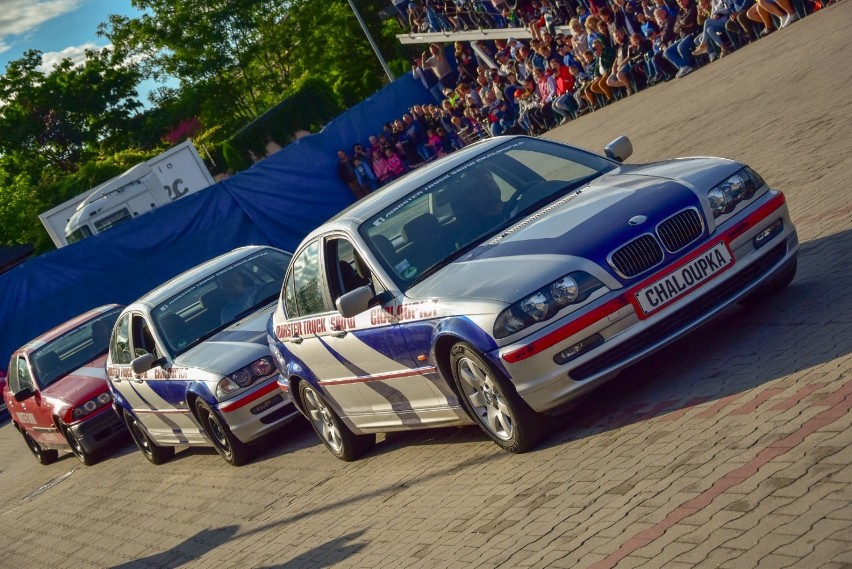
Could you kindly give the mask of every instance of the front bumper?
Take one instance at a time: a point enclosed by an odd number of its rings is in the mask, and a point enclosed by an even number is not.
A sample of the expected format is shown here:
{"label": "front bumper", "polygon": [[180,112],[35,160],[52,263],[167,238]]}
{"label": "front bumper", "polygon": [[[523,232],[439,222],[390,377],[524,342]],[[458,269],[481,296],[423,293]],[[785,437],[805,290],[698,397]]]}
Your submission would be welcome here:
{"label": "front bumper", "polygon": [[294,405],[279,388],[277,382],[279,377],[276,373],[237,398],[220,403],[216,407],[220,414],[224,419],[234,436],[244,443],[249,443],[284,425],[300,414]]}
{"label": "front bumper", "polygon": [[[795,264],[799,246],[797,235],[782,196],[778,201],[759,204],[744,218],[703,241],[708,246],[724,240],[733,254],[734,265],[647,317],[640,315],[633,296],[643,285],[635,285],[603,297],[581,315],[574,314],[556,322],[523,341],[491,352],[488,356],[504,365],[520,396],[536,411],[545,412],[568,402],[616,376],[618,372],[692,331],[757,289],[787,271]],[[554,356],[572,346],[597,334],[602,342],[562,365],[555,363]],[[755,238],[780,218],[784,228],[759,247],[755,247]],[[658,272],[655,276],[665,274],[674,267],[670,265]]]}
{"label": "front bumper", "polygon": [[77,423],[68,426],[71,431],[86,451],[91,453],[108,445],[115,440],[125,438],[128,434],[125,424],[110,405],[104,407],[94,415],[83,419]]}

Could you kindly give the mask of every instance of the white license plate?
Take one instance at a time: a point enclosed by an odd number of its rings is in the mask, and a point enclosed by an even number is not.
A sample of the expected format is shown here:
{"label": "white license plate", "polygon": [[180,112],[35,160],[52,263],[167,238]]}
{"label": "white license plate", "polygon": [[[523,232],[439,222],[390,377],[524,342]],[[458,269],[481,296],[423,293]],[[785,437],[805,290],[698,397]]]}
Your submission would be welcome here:
{"label": "white license plate", "polygon": [[733,264],[733,258],[725,243],[721,242],[689,262],[635,293],[635,297],[645,315],[657,310],[689,292],[728,268]]}

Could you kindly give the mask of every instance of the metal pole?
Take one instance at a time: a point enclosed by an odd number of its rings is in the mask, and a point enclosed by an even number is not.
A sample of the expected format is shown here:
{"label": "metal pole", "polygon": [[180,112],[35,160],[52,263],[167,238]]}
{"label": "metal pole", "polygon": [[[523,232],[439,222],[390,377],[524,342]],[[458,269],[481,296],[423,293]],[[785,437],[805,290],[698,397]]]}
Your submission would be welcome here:
{"label": "metal pole", "polygon": [[353,1],[354,0],[348,0],[349,4],[374,51],[390,81],[393,82],[395,79],[373,38],[367,28],[362,18]]}

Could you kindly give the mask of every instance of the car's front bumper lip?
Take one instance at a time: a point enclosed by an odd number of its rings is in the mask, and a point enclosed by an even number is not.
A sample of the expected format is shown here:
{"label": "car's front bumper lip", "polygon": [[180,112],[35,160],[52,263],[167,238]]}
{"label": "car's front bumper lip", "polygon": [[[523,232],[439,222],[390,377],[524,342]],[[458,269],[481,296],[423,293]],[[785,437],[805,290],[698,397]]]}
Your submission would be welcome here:
{"label": "car's front bumper lip", "polygon": [[79,422],[69,426],[69,428],[82,446],[88,452],[93,452],[108,445],[115,440],[125,437],[127,433],[124,423],[111,406],[105,406],[103,410],[90,417],[83,419]]}
{"label": "car's front bumper lip", "polygon": [[[789,218],[782,194],[778,193],[757,207],[745,217],[720,234],[712,236],[696,251],[710,249],[722,240],[741,256],[728,270],[721,272],[676,300],[647,315],[638,307],[634,294],[648,284],[677,268],[670,265],[580,316],[546,329],[530,341],[501,348],[489,355],[503,361],[519,393],[532,408],[538,411],[546,411],[565,403],[616,375],[621,370],[696,328],[765,283],[785,271],[795,261],[799,245],[795,230]],[[681,310],[724,288],[727,283],[737,282],[738,278],[743,281],[724,293],[713,306],[702,307],[681,321],[668,326],[665,332],[651,340],[640,342],[630,350],[619,347],[640,337],[653,327],[683,314]],[[558,365],[552,360],[555,354],[596,333],[602,334],[605,341],[566,364]],[[784,223],[784,231],[758,250],[751,247],[753,236],[780,218]],[[749,269],[770,255],[775,255],[775,259],[755,275],[748,274]],[[571,375],[594,359],[598,365],[584,369],[579,380]],[[612,356],[611,361],[601,361]]]}
{"label": "car's front bumper lip", "polygon": [[262,382],[240,397],[217,405],[217,409],[221,413],[233,435],[243,442],[251,442],[274,430],[298,416],[299,412],[295,406],[279,388],[277,374]]}

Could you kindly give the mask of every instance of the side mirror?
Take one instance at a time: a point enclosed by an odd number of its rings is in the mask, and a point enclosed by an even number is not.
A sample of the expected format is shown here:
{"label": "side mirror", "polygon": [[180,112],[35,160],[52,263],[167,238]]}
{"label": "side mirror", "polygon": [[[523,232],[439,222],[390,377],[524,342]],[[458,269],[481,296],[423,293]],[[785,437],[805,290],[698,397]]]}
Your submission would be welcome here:
{"label": "side mirror", "polygon": [[336,300],[336,306],[341,315],[347,318],[353,317],[367,310],[372,306],[371,302],[375,297],[375,293],[370,285],[366,285],[355,289],[343,295]]}
{"label": "side mirror", "polygon": [[632,144],[626,136],[620,136],[615,139],[605,146],[605,152],[606,156],[619,162],[622,162],[631,156],[633,151]]}
{"label": "side mirror", "polygon": [[14,398],[17,402],[21,402],[34,396],[36,391],[29,387],[25,387],[19,391],[14,394]]}
{"label": "side mirror", "polygon": [[131,364],[131,368],[134,374],[142,374],[153,368],[155,364],[155,359],[154,355],[150,353],[147,353],[132,360]]}

